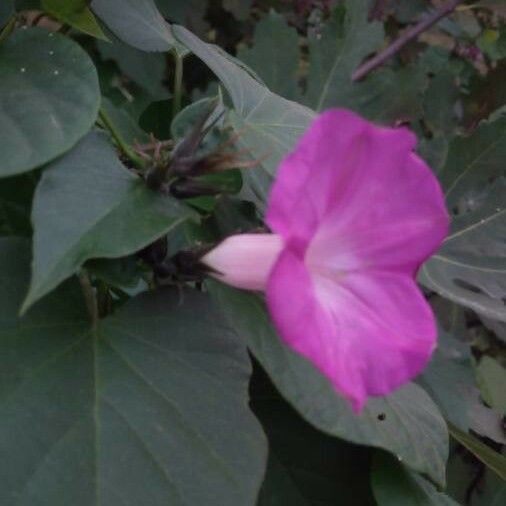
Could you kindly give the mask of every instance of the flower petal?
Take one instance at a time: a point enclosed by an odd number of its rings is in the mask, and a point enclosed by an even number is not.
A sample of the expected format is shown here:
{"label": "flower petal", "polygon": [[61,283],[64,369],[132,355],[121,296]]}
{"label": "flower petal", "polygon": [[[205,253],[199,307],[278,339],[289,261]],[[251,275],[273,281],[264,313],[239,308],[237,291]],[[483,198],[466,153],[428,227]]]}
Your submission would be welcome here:
{"label": "flower petal", "polygon": [[426,364],[435,345],[436,331],[433,315],[430,308],[414,282],[409,276],[399,274],[369,273],[359,272],[334,276],[312,275],[296,252],[287,248],[280,256],[271,273],[267,288],[267,300],[272,317],[282,338],[288,345],[311,361],[332,383],[336,390],[351,401],[355,411],[360,412],[368,396],[386,395],[418,374]]}
{"label": "flower petal", "polygon": [[[367,262],[372,260],[394,266],[399,258],[403,267],[412,270],[436,248],[447,232],[448,220],[439,184],[429,168],[412,152],[415,142],[415,136],[405,128],[393,129],[378,127],[349,111],[341,110],[330,110],[318,117],[301,139],[293,152],[282,162],[271,195],[266,221],[274,231],[281,234],[302,252],[317,232],[324,243],[329,238],[336,244],[340,243],[357,251],[370,246],[377,249],[363,255]],[[379,259],[377,252],[388,253]],[[400,248],[397,253],[390,257],[395,248]]]}

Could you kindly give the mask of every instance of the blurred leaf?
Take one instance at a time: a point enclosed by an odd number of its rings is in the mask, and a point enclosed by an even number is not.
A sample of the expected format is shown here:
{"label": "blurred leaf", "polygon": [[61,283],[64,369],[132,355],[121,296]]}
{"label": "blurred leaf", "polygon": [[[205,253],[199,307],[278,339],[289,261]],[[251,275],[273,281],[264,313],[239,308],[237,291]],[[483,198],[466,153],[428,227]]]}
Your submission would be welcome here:
{"label": "blurred leaf", "polygon": [[455,83],[455,78],[452,73],[443,70],[437,73],[431,80],[424,97],[424,104],[425,120],[428,127],[434,135],[441,136],[448,139],[453,136],[456,126],[457,120],[455,112],[455,105],[459,95],[459,91]]}
{"label": "blurred leaf", "polygon": [[403,0],[394,0],[391,2],[391,6],[394,10],[394,14],[396,19],[401,23],[409,23],[417,19],[419,16],[427,11],[427,2],[424,0],[411,0],[407,1]]}
{"label": "blurred leaf", "polygon": [[165,55],[157,53],[148,53],[134,48],[124,43],[112,35],[110,42],[98,41],[97,48],[104,60],[113,60],[118,66],[122,73],[150,94],[153,100],[165,98],[169,95],[169,91],[163,83],[166,77],[166,59]]}
{"label": "blurred leaf", "polygon": [[356,83],[350,88],[346,97],[342,97],[342,101],[338,101],[333,105],[344,106],[350,108],[373,121],[391,125],[404,122],[414,122],[422,116],[423,93],[427,85],[427,78],[422,68],[416,64],[397,69],[383,68],[373,73],[362,82]]}
{"label": "blurred leaf", "polygon": [[114,287],[131,289],[137,286],[142,272],[138,264],[136,256],[130,256],[114,259],[94,259],[86,262],[85,267],[88,272],[99,278]]}
{"label": "blurred leaf", "polygon": [[506,259],[504,255],[504,239],[506,232],[506,184],[504,160],[506,156],[506,115],[500,112],[489,121],[482,124],[471,136],[454,138],[450,146],[447,162],[439,176],[446,193],[447,206],[453,215],[450,234],[443,243],[441,248],[423,267],[420,273],[420,281],[441,295],[493,319],[506,321],[506,306],[503,299],[506,288]]}
{"label": "blurred leaf", "polygon": [[506,480],[506,457],[495,451],[473,436],[459,429],[450,423],[449,425],[450,434],[460,443],[472,453],[484,464],[504,480]]}
{"label": "blurred leaf", "polygon": [[448,437],[446,425],[436,406],[421,388],[413,384],[408,384],[386,398],[370,398],[361,416],[354,415],[347,401],[337,395],[330,382],[317,371],[312,364],[283,344],[272,326],[264,306],[257,296],[229,288],[212,281],[209,285],[212,294],[221,307],[230,324],[247,344],[266,371],[279,391],[306,420],[323,432],[356,443],[385,449],[399,456],[408,466],[431,477],[436,483],[443,484],[445,480],[445,465],[448,454]]}
{"label": "blurred leaf", "polygon": [[0,29],[6,24],[14,13],[15,13],[13,0],[3,0],[0,4]]}
{"label": "blurred leaf", "polygon": [[100,101],[100,93],[96,71],[92,61],[79,45],[67,37],[38,28],[17,30],[0,45],[0,95],[2,103],[0,110],[0,136],[2,143],[0,154],[0,177],[21,173],[35,168],[53,159],[68,150],[89,131],[96,119]]}
{"label": "blurred leaf", "polygon": [[266,477],[260,493],[258,506],[331,506],[342,505],[374,506],[374,502],[368,481],[370,458],[370,449],[353,445],[324,434],[311,426],[298,416],[291,407],[276,394],[256,397],[254,384],[252,390],[252,409],[259,418],[267,434],[269,442],[269,460]]}
{"label": "blurred leaf", "polygon": [[496,61],[506,57],[506,27],[501,30],[485,29],[481,35],[477,40],[477,45],[492,61]]}
{"label": "blurred leaf", "polygon": [[500,443],[506,443],[501,424],[501,418],[500,414],[484,406],[480,399],[480,393],[476,384],[469,346],[440,330],[438,341],[438,347],[434,353],[429,364],[420,377],[420,381],[440,408],[445,418],[464,431],[471,429]]}
{"label": "blurred leaf", "polygon": [[416,474],[408,470],[392,456],[384,453],[376,452],[373,461],[373,466],[371,480],[375,498],[377,502],[377,506],[458,506],[458,503],[448,496],[437,491],[435,487],[424,479]]}
{"label": "blurred leaf", "polygon": [[506,483],[500,488],[502,489],[498,490],[496,495],[494,498],[493,503],[489,506],[503,506],[506,502]]}
{"label": "blurred leaf", "polygon": [[87,259],[100,257],[111,258],[124,256],[139,250],[191,216],[191,211],[172,198],[149,190],[141,179],[127,170],[119,161],[114,150],[104,135],[93,132],[69,153],[46,169],[37,188],[33,205],[32,220],[34,227],[32,278],[29,292],[23,304],[23,311],[36,301],[78,270]]}
{"label": "blurred leaf", "polygon": [[0,240],[0,310],[2,349],[0,357],[0,446],[3,459],[10,464],[0,466],[0,503],[4,506],[35,505],[116,506],[127,504],[153,506],[200,506],[213,503],[225,506],[253,506],[262,480],[266,458],[265,437],[258,422],[248,408],[248,383],[252,368],[245,347],[225,327],[218,312],[205,294],[194,291],[161,290],[136,297],[92,329],[88,323],[78,283],[68,282],[35,307],[22,320],[15,317],[24,291],[29,257],[28,244],[13,240]]}
{"label": "blurred leaf", "polygon": [[60,21],[89,35],[104,40],[108,40],[88,6],[89,0],[42,0],[41,3],[44,10]]}
{"label": "blurred leaf", "polygon": [[238,53],[238,57],[250,67],[256,71],[270,90],[286,98],[294,100],[298,98],[297,77],[299,56],[298,37],[297,31],[293,28],[288,26],[283,16],[271,10],[268,15],[256,25],[252,48],[241,48]]}
{"label": "blurred leaf", "polygon": [[501,414],[506,414],[506,370],[499,362],[488,356],[484,356],[480,361],[477,367],[477,380],[484,398],[488,404],[498,410]]}
{"label": "blurred leaf", "polygon": [[249,17],[252,1],[253,0],[223,0],[223,8],[227,11],[231,12],[237,20],[244,20]]}
{"label": "blurred leaf", "polygon": [[164,52],[174,50],[181,54],[181,49],[173,36],[171,28],[159,12],[153,0],[92,0],[91,7],[95,13],[121,41],[143,51]]}
{"label": "blurred leaf", "polygon": [[347,106],[349,94],[354,92],[355,85],[350,81],[353,72],[366,56],[378,49],[383,41],[384,33],[382,24],[378,22],[368,22],[367,17],[369,6],[369,0],[345,0],[346,8],[339,8],[335,9],[330,20],[324,28],[322,32],[309,39],[310,63],[308,73],[306,103],[311,107],[317,110],[321,110],[336,106]]}
{"label": "blurred leaf", "polygon": [[282,157],[291,150],[299,136],[303,133],[314,115],[312,111],[297,103],[285,99],[273,93],[233,60],[215,47],[202,41],[183,27],[175,26],[174,32],[178,39],[209,66],[223,83],[231,99],[235,109],[231,114],[231,123],[239,134],[238,144],[250,150],[253,157],[259,160],[264,171],[257,169],[244,171],[244,179],[260,203],[265,202],[271,180]]}

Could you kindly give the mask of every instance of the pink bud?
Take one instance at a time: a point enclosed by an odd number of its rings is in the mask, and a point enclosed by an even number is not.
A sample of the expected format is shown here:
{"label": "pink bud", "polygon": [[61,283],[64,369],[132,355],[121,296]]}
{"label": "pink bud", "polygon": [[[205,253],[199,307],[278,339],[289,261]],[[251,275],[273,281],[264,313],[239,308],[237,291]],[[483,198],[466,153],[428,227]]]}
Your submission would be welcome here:
{"label": "pink bud", "polygon": [[200,261],[213,270],[211,274],[221,281],[238,288],[253,290],[264,290],[271,270],[283,247],[283,241],[281,236],[273,234],[243,234],[229,237],[208,253]]}

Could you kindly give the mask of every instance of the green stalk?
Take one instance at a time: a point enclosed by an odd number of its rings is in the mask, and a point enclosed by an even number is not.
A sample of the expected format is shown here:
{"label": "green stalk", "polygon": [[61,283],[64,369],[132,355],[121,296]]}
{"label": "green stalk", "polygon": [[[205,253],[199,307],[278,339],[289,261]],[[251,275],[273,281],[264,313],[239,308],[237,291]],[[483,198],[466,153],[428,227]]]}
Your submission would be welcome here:
{"label": "green stalk", "polygon": [[183,58],[174,51],[175,67],[174,83],[173,96],[173,102],[172,117],[174,118],[181,109],[182,92],[183,74]]}
{"label": "green stalk", "polygon": [[102,122],[111,134],[113,138],[116,142],[120,149],[126,157],[128,157],[137,168],[144,169],[144,162],[141,157],[137,155],[123,138],[120,133],[116,128],[113,122],[110,117],[103,108],[100,108],[99,117]]}

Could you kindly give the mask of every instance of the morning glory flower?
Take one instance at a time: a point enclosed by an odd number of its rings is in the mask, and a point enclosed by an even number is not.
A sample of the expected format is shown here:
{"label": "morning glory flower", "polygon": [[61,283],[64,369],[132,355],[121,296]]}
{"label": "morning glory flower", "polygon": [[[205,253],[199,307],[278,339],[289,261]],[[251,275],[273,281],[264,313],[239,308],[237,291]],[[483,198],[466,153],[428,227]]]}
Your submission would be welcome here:
{"label": "morning glory flower", "polygon": [[426,365],[435,346],[437,333],[433,313],[415,281],[417,269],[438,247],[448,232],[448,217],[441,188],[431,170],[413,151],[416,141],[414,134],[404,127],[395,129],[379,127],[346,110],[329,110],[316,118],[294,149],[281,163],[271,192],[265,220],[273,233],[236,235],[228,238],[201,259],[221,281],[240,288],[265,291],[268,309],[279,334],[286,344],[309,360],[330,380],[336,391],[350,401],[354,410],[359,413],[369,396],[384,396],[416,376]]}

